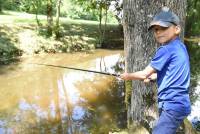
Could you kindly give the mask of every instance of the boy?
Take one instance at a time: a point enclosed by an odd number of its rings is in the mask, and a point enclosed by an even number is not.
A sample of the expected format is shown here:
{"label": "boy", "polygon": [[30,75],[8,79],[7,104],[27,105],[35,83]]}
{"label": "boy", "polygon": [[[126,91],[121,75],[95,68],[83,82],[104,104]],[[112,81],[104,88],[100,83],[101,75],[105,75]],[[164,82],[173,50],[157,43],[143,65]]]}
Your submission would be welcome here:
{"label": "boy", "polygon": [[153,129],[153,134],[175,134],[177,129],[183,121],[183,120],[191,111],[190,101],[189,96],[188,90],[190,82],[190,72],[189,59],[187,51],[184,45],[181,41],[178,36],[181,30],[179,23],[180,23],[179,18],[171,11],[167,8],[163,8],[158,14],[157,13],[150,24],[149,30],[153,30],[156,41],[161,44],[153,58],[148,66],[144,70],[132,73],[124,73],[119,76],[125,80],[143,80],[144,82],[148,82],[152,79],[157,79],[158,89],[158,99],[159,115],[159,119],[156,125]]}

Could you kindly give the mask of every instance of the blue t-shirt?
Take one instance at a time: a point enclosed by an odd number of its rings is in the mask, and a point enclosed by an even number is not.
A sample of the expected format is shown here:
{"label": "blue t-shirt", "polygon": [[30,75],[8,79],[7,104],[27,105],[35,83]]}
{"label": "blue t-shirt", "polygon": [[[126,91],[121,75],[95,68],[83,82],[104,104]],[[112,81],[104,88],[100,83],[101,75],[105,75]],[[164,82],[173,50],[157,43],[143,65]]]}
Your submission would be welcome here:
{"label": "blue t-shirt", "polygon": [[163,108],[165,110],[169,110],[180,111],[184,113],[188,114],[191,112],[191,108],[188,90],[190,82],[190,72],[189,57],[185,46],[178,37],[177,38],[173,40],[168,43],[164,44],[160,47],[158,49],[150,64],[150,66],[154,68],[157,72],[158,95],[158,102],[159,108]]}

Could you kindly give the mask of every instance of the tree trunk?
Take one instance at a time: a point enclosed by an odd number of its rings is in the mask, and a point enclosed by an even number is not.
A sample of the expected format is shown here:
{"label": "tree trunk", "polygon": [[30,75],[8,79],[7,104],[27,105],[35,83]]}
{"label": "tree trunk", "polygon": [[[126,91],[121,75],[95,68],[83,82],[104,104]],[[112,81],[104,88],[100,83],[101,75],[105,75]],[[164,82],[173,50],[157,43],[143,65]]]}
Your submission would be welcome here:
{"label": "tree trunk", "polygon": [[47,3],[47,32],[48,36],[52,36],[53,26],[53,4],[52,0],[48,0]]}
{"label": "tree trunk", "polygon": [[0,12],[2,12],[3,4],[3,0],[0,0]]}
{"label": "tree trunk", "polygon": [[37,24],[38,28],[39,27],[43,24],[41,24],[40,21],[38,17],[38,12],[40,11],[38,11],[41,3],[39,2],[41,1],[35,0],[35,2],[34,0],[32,4],[35,11],[35,17]]}
{"label": "tree trunk", "polygon": [[102,30],[103,32],[102,27],[102,20],[103,16],[102,13],[103,15],[103,10],[102,3],[100,3],[99,10],[99,45],[98,43],[99,46],[97,47],[101,47],[102,45],[103,40],[102,33],[103,33]]}
{"label": "tree trunk", "polygon": [[108,6],[107,0],[104,1],[106,2],[105,9],[105,19],[104,28],[102,34],[102,41],[106,40],[105,39],[105,36],[107,25],[108,14],[108,10],[109,4]]}
{"label": "tree trunk", "polygon": [[57,0],[56,11],[56,21],[55,32],[56,38],[57,40],[60,36],[60,29],[59,24],[60,26],[59,22],[60,14],[60,7],[62,0]]}
{"label": "tree trunk", "polygon": [[[123,7],[123,14],[124,12],[123,18],[124,38],[124,42],[125,46],[124,48],[126,60],[125,61],[126,66],[125,70],[128,72],[132,72],[141,70],[145,68],[149,63],[158,45],[155,41],[152,32],[147,30],[148,27],[152,18],[159,9],[163,6],[167,6],[173,10],[180,18],[182,27],[184,27],[185,23],[186,0],[159,0],[161,1],[155,0],[150,1],[148,0],[124,0]],[[149,124],[150,119],[154,119],[157,118],[157,113],[154,106],[155,102],[155,97],[154,92],[154,84],[146,85],[139,81],[132,81],[132,91],[130,100],[130,104],[128,107],[128,127],[131,128],[131,127],[141,125],[145,127],[150,131],[150,126],[144,124]],[[150,109],[154,111],[154,114],[147,114]],[[183,39],[184,31],[183,29],[181,36]],[[148,118],[152,116],[154,118]],[[129,88],[125,90],[130,90]]]}

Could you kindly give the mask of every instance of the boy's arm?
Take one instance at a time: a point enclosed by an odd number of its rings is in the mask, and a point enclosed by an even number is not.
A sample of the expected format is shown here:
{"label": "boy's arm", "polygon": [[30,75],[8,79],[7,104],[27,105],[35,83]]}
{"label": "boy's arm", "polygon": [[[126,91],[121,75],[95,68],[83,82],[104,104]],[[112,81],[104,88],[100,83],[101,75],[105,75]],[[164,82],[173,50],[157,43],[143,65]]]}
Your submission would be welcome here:
{"label": "boy's arm", "polygon": [[149,78],[152,74],[156,73],[156,70],[150,66],[147,66],[144,70],[135,72],[133,73],[124,73],[120,75],[120,79],[121,78],[125,80],[143,80],[144,82],[144,80]]}

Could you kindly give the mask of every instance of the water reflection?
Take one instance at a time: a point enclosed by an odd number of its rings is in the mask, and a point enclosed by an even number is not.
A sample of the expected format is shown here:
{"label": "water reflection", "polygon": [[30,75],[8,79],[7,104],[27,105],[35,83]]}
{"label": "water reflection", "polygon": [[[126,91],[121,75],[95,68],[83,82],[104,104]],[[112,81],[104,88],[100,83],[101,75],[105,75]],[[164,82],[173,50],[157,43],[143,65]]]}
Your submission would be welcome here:
{"label": "water reflection", "polygon": [[[67,127],[67,131],[69,134],[76,133],[107,133],[113,129],[118,129],[117,122],[117,118],[119,114],[121,114],[122,110],[116,110],[120,108],[124,109],[123,108],[123,95],[118,93],[118,84],[116,84],[117,80],[113,77],[109,77],[107,76],[90,73],[81,72],[77,71],[73,72],[68,72],[64,74],[62,80],[58,81],[59,88],[59,92],[60,104],[61,105],[60,109],[63,109],[61,113],[62,118],[64,123],[69,125]],[[120,55],[116,55],[109,57],[105,57],[104,62],[106,61],[108,62],[106,70],[113,73],[116,71],[110,68],[116,65],[116,61]],[[98,57],[95,61],[95,67],[91,67],[90,70],[102,70],[101,61]]]}
{"label": "water reflection", "polygon": [[[43,67],[38,67],[30,69],[30,64],[29,67],[30,70],[26,70],[26,73],[21,73],[23,68],[16,69],[13,75],[0,75],[1,96],[0,107],[0,133],[12,134],[17,133],[23,134],[40,133],[49,133],[56,134],[60,133],[77,134],[90,134],[88,133],[97,134],[95,133],[103,134],[126,126],[126,111],[124,111],[124,103],[123,89],[117,87],[121,84],[119,80],[111,76],[106,76],[102,75],[77,71],[59,69]],[[90,60],[80,60],[85,62],[78,61],[75,65],[76,67],[99,71],[107,71],[113,73],[120,70],[116,70],[116,64],[119,63],[121,54],[119,52],[115,52],[112,56],[100,56],[89,58]]]}

